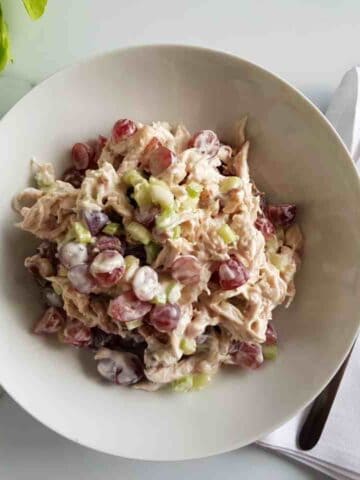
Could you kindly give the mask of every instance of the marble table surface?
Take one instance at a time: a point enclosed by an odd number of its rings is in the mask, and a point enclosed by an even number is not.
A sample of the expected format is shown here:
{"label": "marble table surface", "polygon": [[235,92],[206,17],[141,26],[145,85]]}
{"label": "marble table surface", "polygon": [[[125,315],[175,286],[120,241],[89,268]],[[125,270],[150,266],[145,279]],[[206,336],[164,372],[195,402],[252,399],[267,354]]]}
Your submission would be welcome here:
{"label": "marble table surface", "polygon": [[[0,77],[0,114],[4,113],[25,93],[34,85],[58,69],[93,54],[127,45],[157,43],[195,44],[228,51],[260,64],[278,74],[299,88],[322,109],[326,107],[331,94],[345,71],[359,61],[360,30],[358,26],[360,3],[356,0],[337,2],[330,0],[274,0],[267,2],[228,0],[183,0],[179,2],[164,0],[49,0],[48,8],[43,18],[36,23],[29,20],[23,9],[21,0],[1,0],[12,39],[14,63]],[[132,479],[183,479],[190,475],[200,480],[244,478],[254,480],[273,478],[280,480],[326,479],[322,474],[277,455],[253,446],[208,459],[174,463],[142,462],[112,457],[89,450],[62,438],[34,420],[5,394],[0,401],[0,478],[5,480],[61,480],[65,479],[94,480],[105,477],[109,480],[121,478]]]}

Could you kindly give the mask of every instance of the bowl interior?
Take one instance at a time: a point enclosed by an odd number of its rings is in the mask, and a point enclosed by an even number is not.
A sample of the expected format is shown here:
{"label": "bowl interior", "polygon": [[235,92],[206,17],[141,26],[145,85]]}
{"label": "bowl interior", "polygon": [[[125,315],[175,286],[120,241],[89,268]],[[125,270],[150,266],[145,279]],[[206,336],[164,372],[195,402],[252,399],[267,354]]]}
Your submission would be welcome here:
{"label": "bowl interior", "polygon": [[[192,458],[214,454],[247,444],[282,423],[313,398],[334,372],[348,350],[358,328],[360,305],[358,260],[360,256],[360,195],[358,178],[343,145],[317,110],[289,86],[257,66],[228,55],[196,48],[163,46],[128,49],[105,55],[60,72],[34,89],[13,108],[0,123],[1,195],[1,300],[3,321],[0,331],[0,381],[14,398],[28,411],[45,424],[69,438],[96,449],[127,457],[160,460]],[[126,117],[143,121],[162,120],[185,123],[190,129],[210,128],[216,130],[224,140],[231,140],[233,123],[245,114],[249,117],[248,135],[251,141],[250,168],[258,186],[276,200],[297,203],[300,211],[299,220],[306,237],[305,260],[296,280],[298,291],[294,304],[287,310],[277,309],[275,316],[280,336],[280,354],[277,360],[256,372],[223,372],[205,391],[190,394],[146,393],[105,385],[99,381],[89,354],[72,350],[31,335],[29,330],[40,311],[38,292],[22,266],[25,255],[30,254],[35,243],[30,237],[12,227],[16,219],[10,208],[11,197],[26,185],[29,179],[29,161],[31,157],[63,166],[72,143],[108,133],[115,119]]]}

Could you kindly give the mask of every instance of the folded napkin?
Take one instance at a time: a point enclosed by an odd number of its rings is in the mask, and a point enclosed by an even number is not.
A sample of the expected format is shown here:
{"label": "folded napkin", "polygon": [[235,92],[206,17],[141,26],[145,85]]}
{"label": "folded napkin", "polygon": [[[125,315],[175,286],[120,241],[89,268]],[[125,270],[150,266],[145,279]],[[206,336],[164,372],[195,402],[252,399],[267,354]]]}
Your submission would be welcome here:
{"label": "folded napkin", "polygon": [[[311,450],[305,452],[297,448],[296,440],[300,429],[310,407],[291,420],[280,428],[258,442],[262,446],[274,450],[306,464],[336,479],[341,480],[353,479],[360,480],[360,337],[355,345],[321,436],[316,446]],[[359,170],[360,166],[359,158],[360,152],[360,67],[356,67],[346,73],[337,90],[326,113],[327,117],[343,139]]]}

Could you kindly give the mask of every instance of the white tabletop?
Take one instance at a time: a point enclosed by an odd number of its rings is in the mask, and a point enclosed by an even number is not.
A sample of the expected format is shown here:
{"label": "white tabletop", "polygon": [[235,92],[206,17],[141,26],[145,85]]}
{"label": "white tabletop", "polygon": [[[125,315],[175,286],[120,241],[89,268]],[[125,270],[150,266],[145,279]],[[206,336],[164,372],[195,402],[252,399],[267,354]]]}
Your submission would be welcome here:
{"label": "white tabletop", "polygon": [[[95,53],[133,44],[160,43],[194,44],[228,51],[260,64],[285,78],[305,93],[321,108],[325,108],[333,91],[345,71],[359,61],[360,30],[358,24],[360,4],[357,0],[332,1],[326,0],[273,0],[269,1],[237,0],[183,0],[176,2],[165,0],[50,0],[45,16],[39,22],[32,22],[25,13],[20,0],[1,0],[12,39],[14,63],[0,77],[0,114],[5,112],[23,93],[45,77],[63,66]],[[201,480],[242,478],[256,480],[275,478],[279,480],[326,479],[321,474],[253,446],[221,456],[190,462],[164,463],[149,463],[126,460],[94,452],[63,439],[34,420],[5,395],[0,402],[0,478],[5,480],[61,480],[65,479],[94,480],[104,476],[108,479],[183,479],[191,476]]]}

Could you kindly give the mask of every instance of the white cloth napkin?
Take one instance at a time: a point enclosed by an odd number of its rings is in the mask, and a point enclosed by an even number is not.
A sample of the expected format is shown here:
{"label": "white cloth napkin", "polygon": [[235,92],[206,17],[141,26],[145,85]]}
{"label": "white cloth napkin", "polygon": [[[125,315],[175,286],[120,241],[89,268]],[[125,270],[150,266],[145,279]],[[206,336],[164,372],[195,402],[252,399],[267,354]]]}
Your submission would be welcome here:
{"label": "white cloth napkin", "polygon": [[[296,441],[299,430],[310,408],[308,408],[283,426],[258,442],[261,446],[269,448],[302,462],[336,479],[341,480],[353,479],[360,480],[360,337],[355,345],[322,434],[316,446],[311,450],[306,452],[297,448]],[[360,153],[360,67],[356,67],[346,73],[334,95],[326,115],[343,139],[360,171],[359,157]]]}

